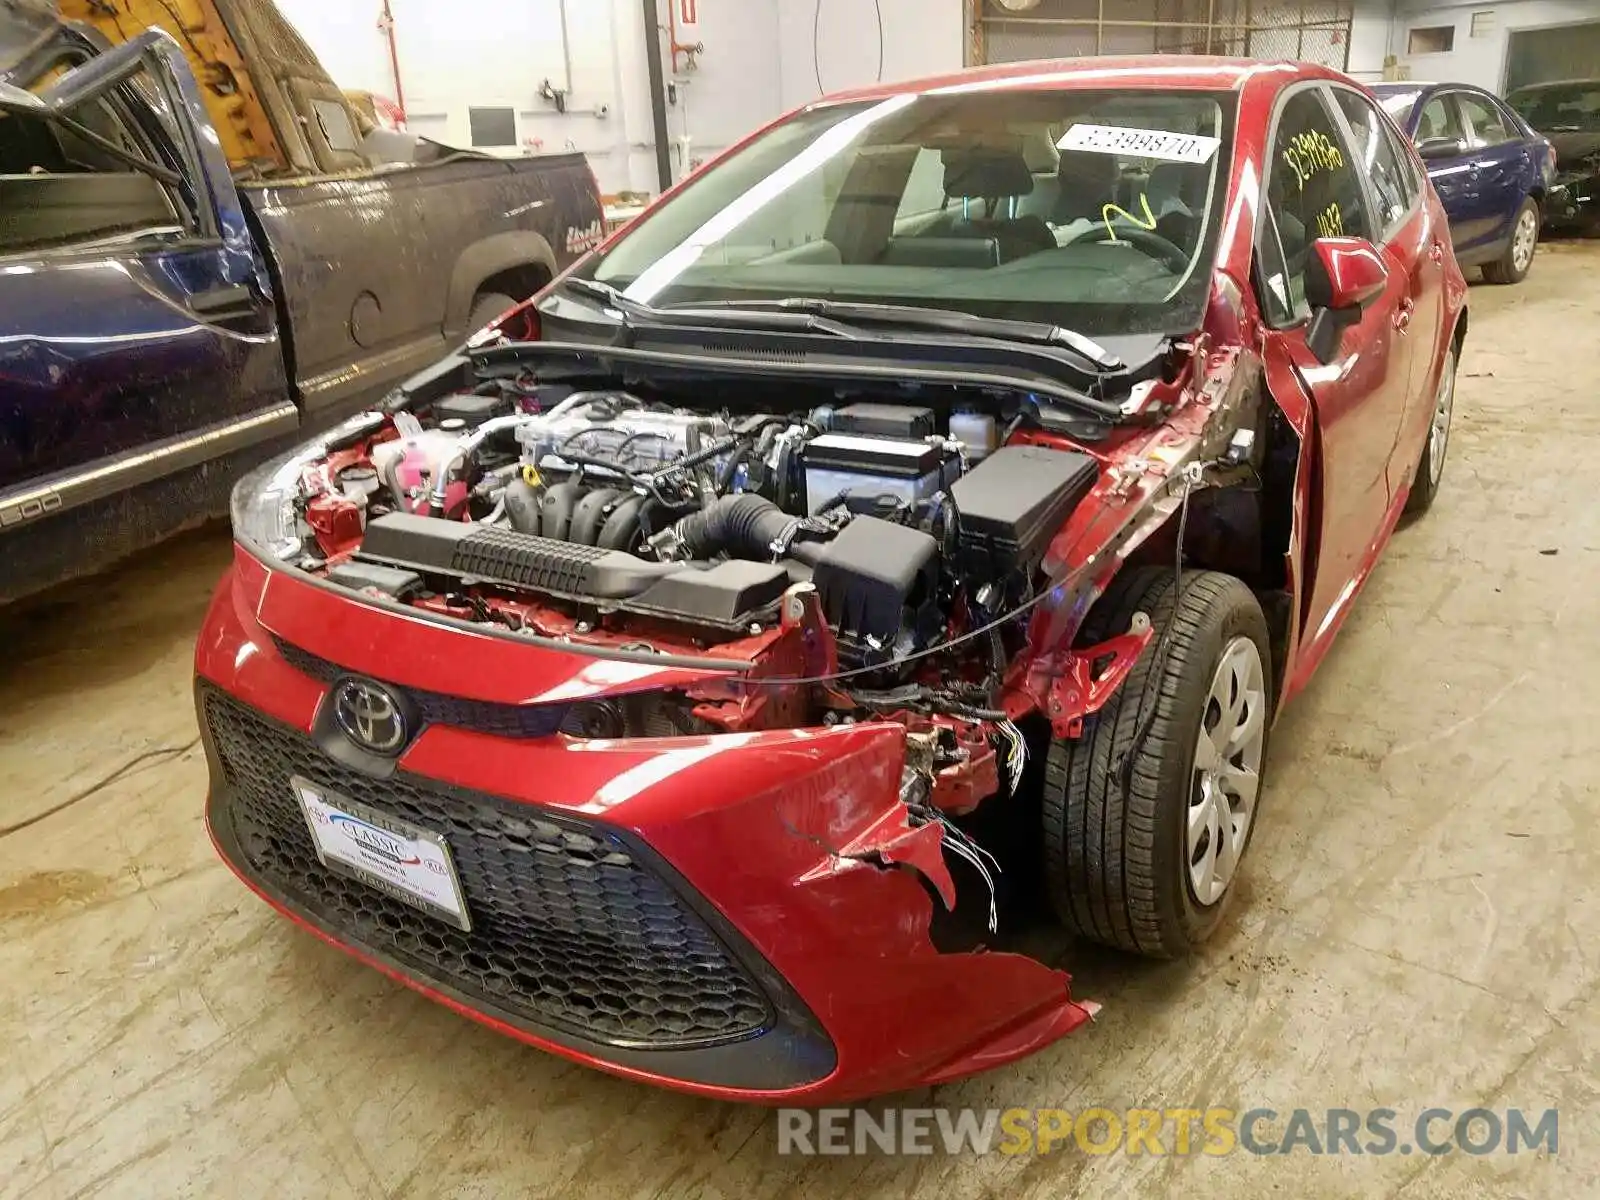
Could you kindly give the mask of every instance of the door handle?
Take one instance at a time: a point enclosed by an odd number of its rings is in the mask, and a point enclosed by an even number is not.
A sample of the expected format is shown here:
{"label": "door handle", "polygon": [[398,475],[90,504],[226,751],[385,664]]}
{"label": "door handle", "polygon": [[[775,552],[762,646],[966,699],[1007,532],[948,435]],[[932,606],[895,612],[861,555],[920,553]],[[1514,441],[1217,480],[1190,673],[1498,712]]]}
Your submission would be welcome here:
{"label": "door handle", "polygon": [[1393,319],[1394,328],[1398,331],[1404,333],[1408,328],[1416,306],[1412,300],[1408,299],[1401,303]]}
{"label": "door handle", "polygon": [[1444,259],[1444,246],[1440,240],[1435,239],[1432,243],[1429,250],[1429,257],[1435,265],[1441,265]]}

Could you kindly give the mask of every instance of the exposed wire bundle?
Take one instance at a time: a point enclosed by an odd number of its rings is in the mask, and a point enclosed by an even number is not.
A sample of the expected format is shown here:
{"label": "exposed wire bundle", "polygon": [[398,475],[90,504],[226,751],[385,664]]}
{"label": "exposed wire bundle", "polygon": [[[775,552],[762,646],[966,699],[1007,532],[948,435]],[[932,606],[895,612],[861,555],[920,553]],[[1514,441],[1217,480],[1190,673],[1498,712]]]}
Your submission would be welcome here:
{"label": "exposed wire bundle", "polygon": [[945,847],[975,868],[989,889],[988,931],[998,933],[997,885],[995,877],[1002,871],[996,858],[951,821],[946,815],[937,810],[929,809],[928,814],[942,827]]}
{"label": "exposed wire bundle", "polygon": [[1025,737],[1021,730],[1010,718],[1006,717],[995,723],[997,735],[1008,744],[1002,763],[1007,777],[1008,789],[1014,795],[1020,786],[1027,759],[1027,746]]}

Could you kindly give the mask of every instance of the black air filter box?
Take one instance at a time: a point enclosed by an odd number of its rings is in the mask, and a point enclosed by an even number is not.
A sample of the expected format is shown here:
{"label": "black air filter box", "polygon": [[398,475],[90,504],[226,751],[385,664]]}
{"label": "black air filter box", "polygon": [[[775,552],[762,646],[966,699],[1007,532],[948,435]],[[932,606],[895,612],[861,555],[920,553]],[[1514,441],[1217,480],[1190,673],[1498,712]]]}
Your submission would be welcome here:
{"label": "black air filter box", "polygon": [[1095,483],[1100,468],[1095,460],[1086,454],[1031,446],[1001,447],[951,486],[950,494],[959,518],[958,556],[963,572],[978,580],[999,580],[1015,571],[1032,572],[1062,523]]}
{"label": "black air filter box", "polygon": [[938,572],[938,543],[926,533],[874,517],[856,517],[830,541],[815,566],[812,575],[826,619],[839,635],[842,655],[853,659],[876,647],[890,647],[918,610],[936,599]]}

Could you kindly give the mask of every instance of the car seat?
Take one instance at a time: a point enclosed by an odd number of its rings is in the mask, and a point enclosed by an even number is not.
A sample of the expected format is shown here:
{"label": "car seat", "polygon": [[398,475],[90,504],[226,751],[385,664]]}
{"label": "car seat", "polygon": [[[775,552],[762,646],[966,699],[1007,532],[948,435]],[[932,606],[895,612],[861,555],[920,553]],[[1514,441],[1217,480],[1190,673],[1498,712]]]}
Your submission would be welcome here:
{"label": "car seat", "polygon": [[1099,220],[1105,205],[1116,202],[1121,173],[1118,160],[1112,155],[1089,151],[1068,150],[1061,153],[1058,166],[1058,195],[1052,220],[1055,225],[1066,225],[1081,219]]}
{"label": "car seat", "polygon": [[1168,241],[1186,250],[1193,250],[1199,230],[1199,220],[1204,208],[1204,199],[1210,171],[1209,164],[1163,162],[1152,168],[1146,183],[1144,193],[1156,222],[1156,232]]}
{"label": "car seat", "polygon": [[950,232],[955,237],[993,238],[998,246],[1000,261],[1006,262],[1056,246],[1055,238],[1045,220],[1037,215],[1016,213],[1016,201],[1032,193],[1036,181],[1021,151],[981,147],[944,151],[944,191],[948,200],[961,200],[968,209],[973,201],[984,202],[984,215],[980,218],[966,216],[954,223]]}

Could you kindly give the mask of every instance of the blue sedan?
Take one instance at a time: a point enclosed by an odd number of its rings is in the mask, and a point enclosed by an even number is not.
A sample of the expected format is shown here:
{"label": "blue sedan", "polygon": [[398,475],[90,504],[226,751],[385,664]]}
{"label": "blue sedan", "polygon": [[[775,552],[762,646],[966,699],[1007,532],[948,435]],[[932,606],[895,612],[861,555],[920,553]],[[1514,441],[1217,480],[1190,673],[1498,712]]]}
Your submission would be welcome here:
{"label": "blue sedan", "polygon": [[1481,265],[1486,279],[1495,283],[1520,283],[1531,267],[1539,235],[1543,202],[1555,168],[1555,152],[1550,142],[1533,130],[1499,98],[1471,85],[1403,82],[1373,85],[1372,91],[1402,130],[1413,139],[1449,218],[1456,257],[1462,266]]}

